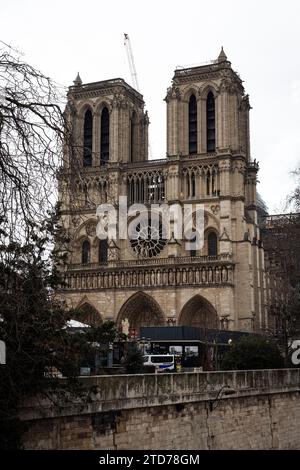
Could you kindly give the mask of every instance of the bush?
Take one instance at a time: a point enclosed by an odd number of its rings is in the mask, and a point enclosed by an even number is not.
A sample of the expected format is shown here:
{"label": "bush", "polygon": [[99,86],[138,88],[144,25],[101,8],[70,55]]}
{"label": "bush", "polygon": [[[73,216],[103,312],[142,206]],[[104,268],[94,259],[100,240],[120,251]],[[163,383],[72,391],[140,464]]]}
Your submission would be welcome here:
{"label": "bush", "polygon": [[141,373],[142,373],[144,368],[143,363],[144,361],[142,352],[139,349],[136,343],[129,343],[129,347],[127,353],[125,364],[126,373],[132,374]]}
{"label": "bush", "polygon": [[252,336],[250,337],[243,337],[235,343],[231,345],[229,350],[225,355],[221,364],[221,370],[236,370],[259,369],[283,368],[283,358],[281,355],[277,345],[273,342],[263,337]]}

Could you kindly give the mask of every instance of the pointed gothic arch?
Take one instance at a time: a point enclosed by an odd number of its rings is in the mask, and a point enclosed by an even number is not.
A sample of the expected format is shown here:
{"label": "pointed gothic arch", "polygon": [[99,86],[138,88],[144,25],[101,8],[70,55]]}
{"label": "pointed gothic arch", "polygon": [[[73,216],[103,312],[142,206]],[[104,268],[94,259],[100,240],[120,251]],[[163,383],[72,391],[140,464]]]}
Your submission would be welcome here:
{"label": "pointed gothic arch", "polygon": [[199,93],[199,97],[200,95],[202,99],[206,100],[209,93],[211,92],[216,100],[217,96],[220,92],[220,87],[216,86],[216,85],[214,82],[210,81],[208,81],[200,88]]}
{"label": "pointed gothic arch", "polygon": [[98,243],[98,260],[99,264],[107,263],[108,259],[108,242],[107,238],[102,240],[100,239]]}
{"label": "pointed gothic arch", "polygon": [[83,299],[83,301],[78,305],[77,309],[79,312],[79,316],[75,319],[85,324],[93,326],[100,326],[103,322],[102,316],[101,315],[99,311],[87,300]]}
{"label": "pointed gothic arch", "polygon": [[81,262],[82,264],[86,264],[90,263],[91,252],[91,248],[89,240],[85,239],[82,244],[81,258]]}
{"label": "pointed gothic arch", "polygon": [[128,319],[130,328],[135,328],[138,332],[141,326],[163,326],[165,323],[165,318],[163,312],[161,308],[155,299],[144,292],[140,291],[134,294],[124,303],[119,312],[117,319],[117,323],[120,327],[123,319]]}
{"label": "pointed gothic arch", "polygon": [[219,318],[217,313],[215,309],[211,303],[201,295],[197,294],[188,301],[183,307],[180,314],[178,322],[180,326],[191,326],[201,328],[207,328],[212,329],[219,328]]}
{"label": "pointed gothic arch", "polygon": [[218,237],[215,231],[210,229],[207,235],[207,252],[208,256],[213,257],[217,257],[218,253]]}

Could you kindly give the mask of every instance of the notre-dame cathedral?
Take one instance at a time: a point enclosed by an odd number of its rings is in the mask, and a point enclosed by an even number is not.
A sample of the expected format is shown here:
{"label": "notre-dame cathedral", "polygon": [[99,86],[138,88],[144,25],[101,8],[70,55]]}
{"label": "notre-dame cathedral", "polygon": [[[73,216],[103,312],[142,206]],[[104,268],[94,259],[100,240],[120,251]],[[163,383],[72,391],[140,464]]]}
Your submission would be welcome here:
{"label": "notre-dame cathedral", "polygon": [[[69,89],[66,116],[72,127],[72,139],[81,171],[73,171],[70,152],[66,152],[63,176],[60,180],[60,192],[62,221],[70,236],[70,257],[66,273],[66,285],[62,292],[69,306],[81,308],[84,322],[100,323],[106,320],[113,320],[119,325],[127,318],[131,329],[138,331],[141,326],[180,325],[250,331],[263,331],[267,326],[266,295],[267,291],[264,264],[264,251],[261,241],[258,221],[257,182],[258,163],[250,156],[249,114],[250,104],[240,76],[234,71],[222,48],[217,60],[197,67],[176,69],[166,96],[167,142],[166,159],[148,160],[148,129],[149,121],[142,95],[120,78],[83,84],[79,75]],[[200,250],[187,250],[185,244],[171,233],[170,239],[131,239],[99,240],[96,231],[97,224],[96,207],[103,202],[118,205],[119,196],[127,196],[128,203],[159,204],[204,204],[204,244]]]}

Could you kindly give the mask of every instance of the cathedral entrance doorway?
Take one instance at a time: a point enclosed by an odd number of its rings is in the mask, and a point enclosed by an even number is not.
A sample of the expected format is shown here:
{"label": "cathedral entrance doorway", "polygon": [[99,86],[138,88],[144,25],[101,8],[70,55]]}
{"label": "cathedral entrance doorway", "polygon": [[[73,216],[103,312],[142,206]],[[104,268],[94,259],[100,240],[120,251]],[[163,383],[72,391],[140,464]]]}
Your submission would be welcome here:
{"label": "cathedral entrance doorway", "polygon": [[200,295],[195,295],[184,305],[181,311],[179,318],[179,325],[184,326],[190,326],[205,329],[219,329],[219,319],[216,311],[212,304]]}
{"label": "cathedral entrance doorway", "polygon": [[150,296],[143,292],[137,292],[129,298],[121,308],[117,320],[117,324],[121,327],[123,321],[127,319],[128,321],[130,331],[134,331],[136,335],[140,335],[139,331],[141,327],[146,326],[163,326],[165,322],[163,313],[158,303]]}
{"label": "cathedral entrance doorway", "polygon": [[95,307],[93,307],[90,303],[86,302],[85,302],[77,307],[77,308],[80,312],[79,316],[76,319],[81,322],[88,325],[93,326],[100,326],[103,322],[100,314]]}

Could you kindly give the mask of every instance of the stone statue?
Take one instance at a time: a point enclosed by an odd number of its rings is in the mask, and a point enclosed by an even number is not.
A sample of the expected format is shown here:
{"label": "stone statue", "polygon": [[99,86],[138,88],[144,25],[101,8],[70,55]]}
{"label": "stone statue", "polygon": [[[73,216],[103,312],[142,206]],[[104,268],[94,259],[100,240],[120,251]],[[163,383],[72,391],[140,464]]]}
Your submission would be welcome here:
{"label": "stone statue", "polygon": [[122,325],[122,333],[128,336],[129,332],[129,322],[128,318],[124,318],[126,319],[123,319],[121,323]]}

